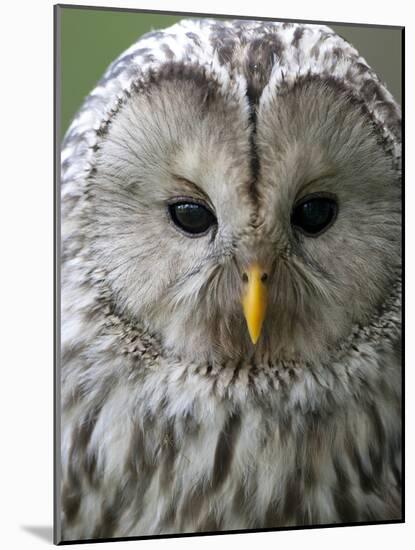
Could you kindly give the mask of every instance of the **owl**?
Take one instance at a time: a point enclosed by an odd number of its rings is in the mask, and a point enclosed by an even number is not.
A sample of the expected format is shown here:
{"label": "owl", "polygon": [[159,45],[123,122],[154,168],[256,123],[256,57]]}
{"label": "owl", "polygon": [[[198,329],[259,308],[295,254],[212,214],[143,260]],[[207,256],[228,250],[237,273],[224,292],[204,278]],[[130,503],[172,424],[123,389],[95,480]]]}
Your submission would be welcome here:
{"label": "owl", "polygon": [[391,94],[356,50],[327,26],[291,23],[190,19],[146,35],[113,62],[84,103],[65,136],[61,156],[61,258],[60,479],[59,537],[64,541],[401,520],[401,300],[401,112]]}

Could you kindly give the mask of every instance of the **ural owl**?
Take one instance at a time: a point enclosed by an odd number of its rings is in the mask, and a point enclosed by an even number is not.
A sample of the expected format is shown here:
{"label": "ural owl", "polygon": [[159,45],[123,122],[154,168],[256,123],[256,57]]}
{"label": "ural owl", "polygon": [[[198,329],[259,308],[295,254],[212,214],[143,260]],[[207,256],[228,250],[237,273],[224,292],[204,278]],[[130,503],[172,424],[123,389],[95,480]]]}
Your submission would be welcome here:
{"label": "ural owl", "polygon": [[167,29],[147,34],[113,63],[88,97],[65,136],[61,158],[62,254],[61,289],[61,540],[90,539],[401,519],[400,462],[401,425],[400,298],[401,265],[400,108],[357,50],[326,26],[252,21],[185,20]]}

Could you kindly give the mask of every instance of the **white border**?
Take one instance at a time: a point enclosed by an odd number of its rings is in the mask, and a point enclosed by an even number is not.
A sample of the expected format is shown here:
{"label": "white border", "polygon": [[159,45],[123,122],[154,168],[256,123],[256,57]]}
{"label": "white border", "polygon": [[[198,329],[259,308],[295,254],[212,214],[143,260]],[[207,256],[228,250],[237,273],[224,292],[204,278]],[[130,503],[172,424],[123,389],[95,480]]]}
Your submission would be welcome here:
{"label": "white border", "polygon": [[[53,295],[53,232],[53,183],[53,64],[53,2],[49,0],[3,2],[1,9],[1,59],[0,70],[2,167],[0,184],[1,226],[0,270],[2,298],[0,302],[1,336],[0,357],[1,387],[0,405],[1,433],[1,474],[0,493],[2,528],[0,535],[2,547],[28,549],[49,543],[28,531],[28,527],[52,527],[52,425]],[[335,546],[337,550],[354,548],[403,549],[412,547],[409,538],[415,539],[414,486],[415,466],[413,424],[415,399],[411,398],[414,382],[414,352],[411,345],[415,338],[413,308],[415,298],[411,283],[414,278],[414,262],[411,247],[415,234],[410,208],[414,202],[414,163],[409,153],[407,160],[406,195],[407,213],[407,321],[406,400],[407,406],[406,469],[407,489],[406,510],[407,524],[283,532],[197,538],[113,543],[110,548],[132,545],[142,548],[210,548],[213,544],[217,550],[255,546],[266,548],[302,548],[323,550]],[[356,0],[337,2],[318,0],[274,3],[267,0],[214,0],[134,1],[78,0],[75,4],[244,15],[259,17],[292,18],[341,22],[406,25],[407,88],[406,95],[407,152],[414,150],[412,126],[414,113],[415,21],[411,16],[410,3],[404,0],[367,2]],[[80,548],[98,548],[96,544]]]}

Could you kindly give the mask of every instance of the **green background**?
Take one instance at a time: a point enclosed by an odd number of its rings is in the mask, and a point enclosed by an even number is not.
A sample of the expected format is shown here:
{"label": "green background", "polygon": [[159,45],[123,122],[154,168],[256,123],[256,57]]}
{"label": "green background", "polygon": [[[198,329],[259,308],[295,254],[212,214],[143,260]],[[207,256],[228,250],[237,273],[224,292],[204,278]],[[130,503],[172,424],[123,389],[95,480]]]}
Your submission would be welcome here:
{"label": "green background", "polygon": [[[143,34],[151,30],[170,26],[185,16],[104,10],[95,10],[65,7],[59,8],[58,31],[61,59],[58,69],[61,77],[61,112],[60,129],[63,136],[83,99],[92,89],[107,67],[116,57],[130,46]],[[328,23],[330,27],[354,45],[359,52],[379,75],[398,102],[401,102],[401,29],[340,25],[335,25]]]}

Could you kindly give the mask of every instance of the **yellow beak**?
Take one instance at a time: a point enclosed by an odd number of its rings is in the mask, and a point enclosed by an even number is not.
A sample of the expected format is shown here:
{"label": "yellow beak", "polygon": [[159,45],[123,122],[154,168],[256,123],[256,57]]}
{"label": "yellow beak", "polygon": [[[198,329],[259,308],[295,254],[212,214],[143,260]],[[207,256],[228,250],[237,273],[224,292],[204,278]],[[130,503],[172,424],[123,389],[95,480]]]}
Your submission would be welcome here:
{"label": "yellow beak", "polygon": [[256,344],[260,336],[264,319],[265,318],[268,296],[268,292],[266,284],[267,275],[264,270],[258,265],[254,263],[244,274],[244,284],[245,286],[242,297],[242,303],[244,315],[246,320],[249,333],[252,343]]}

